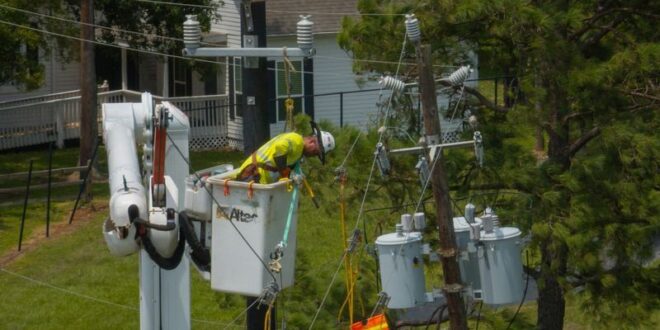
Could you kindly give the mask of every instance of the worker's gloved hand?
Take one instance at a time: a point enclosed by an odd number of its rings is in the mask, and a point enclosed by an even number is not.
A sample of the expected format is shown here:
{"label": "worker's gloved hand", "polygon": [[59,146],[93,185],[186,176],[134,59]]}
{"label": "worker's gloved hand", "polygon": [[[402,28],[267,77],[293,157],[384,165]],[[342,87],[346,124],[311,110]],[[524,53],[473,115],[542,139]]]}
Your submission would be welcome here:
{"label": "worker's gloved hand", "polygon": [[299,185],[303,184],[304,178],[305,177],[301,174],[295,174],[295,173],[291,175],[291,179],[295,184]]}

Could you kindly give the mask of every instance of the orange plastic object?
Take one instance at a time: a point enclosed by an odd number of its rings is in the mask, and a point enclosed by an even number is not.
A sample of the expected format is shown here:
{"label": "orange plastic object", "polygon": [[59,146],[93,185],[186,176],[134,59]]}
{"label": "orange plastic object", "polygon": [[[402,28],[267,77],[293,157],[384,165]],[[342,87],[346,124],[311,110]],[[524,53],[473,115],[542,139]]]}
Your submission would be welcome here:
{"label": "orange plastic object", "polygon": [[248,199],[252,199],[254,195],[253,184],[254,184],[254,180],[249,182],[247,196],[248,194]]}
{"label": "orange plastic object", "polygon": [[351,325],[351,330],[388,330],[389,328],[384,314],[378,314],[368,319],[366,323],[364,323],[361,321],[355,323]]}
{"label": "orange plastic object", "polygon": [[230,195],[229,187],[228,184],[230,180],[231,179],[227,179],[225,180],[224,181],[224,196],[226,196]]}

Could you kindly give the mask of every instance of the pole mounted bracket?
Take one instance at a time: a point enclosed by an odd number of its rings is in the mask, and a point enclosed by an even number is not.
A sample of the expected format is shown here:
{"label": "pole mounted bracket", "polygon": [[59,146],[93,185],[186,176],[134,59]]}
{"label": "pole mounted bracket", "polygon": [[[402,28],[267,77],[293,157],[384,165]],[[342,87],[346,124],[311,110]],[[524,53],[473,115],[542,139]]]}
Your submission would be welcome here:
{"label": "pole mounted bracket", "polygon": [[253,17],[251,9],[251,5],[252,1],[250,0],[243,0],[243,3],[242,3],[244,11],[244,15],[246,22],[246,27],[248,32],[253,32],[254,30],[254,26]]}
{"label": "pole mounted bracket", "polygon": [[442,257],[447,258],[455,257],[457,254],[456,255],[456,250],[452,248],[448,249],[438,249],[437,253],[442,256]]}
{"label": "pole mounted bracket", "polygon": [[447,292],[448,293],[460,293],[464,287],[460,284],[456,283],[454,284],[448,284],[443,287],[443,291]]}

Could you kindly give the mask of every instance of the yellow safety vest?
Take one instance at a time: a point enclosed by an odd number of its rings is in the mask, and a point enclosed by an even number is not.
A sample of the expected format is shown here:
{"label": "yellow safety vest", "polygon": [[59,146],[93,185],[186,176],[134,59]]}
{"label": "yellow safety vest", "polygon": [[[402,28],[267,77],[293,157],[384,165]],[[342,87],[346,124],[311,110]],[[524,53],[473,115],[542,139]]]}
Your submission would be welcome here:
{"label": "yellow safety vest", "polygon": [[274,182],[278,180],[280,175],[275,160],[276,157],[286,155],[286,166],[292,166],[302,158],[304,143],[303,137],[297,133],[289,132],[291,133],[283,133],[278,135],[263,145],[249,157],[245,160],[238,171],[239,175],[243,172],[245,168],[253,164],[256,165],[259,175],[259,183],[266,184]]}

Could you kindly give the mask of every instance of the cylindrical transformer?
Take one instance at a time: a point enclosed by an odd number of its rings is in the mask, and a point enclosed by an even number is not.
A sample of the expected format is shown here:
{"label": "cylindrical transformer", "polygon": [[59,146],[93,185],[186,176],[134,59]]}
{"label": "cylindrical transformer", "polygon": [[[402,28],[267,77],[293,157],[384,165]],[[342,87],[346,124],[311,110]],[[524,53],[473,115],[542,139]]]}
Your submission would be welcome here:
{"label": "cylindrical transformer", "polygon": [[521,255],[521,233],[519,229],[512,227],[495,228],[490,234],[484,231],[481,232],[481,240],[482,244],[478,250],[478,256],[483,302],[492,305],[499,305],[519,303],[522,298],[523,292],[523,273]]}
{"label": "cylindrical transformer", "polygon": [[[470,242],[470,235],[471,225],[477,227],[477,230],[480,230],[482,221],[479,217],[474,218],[474,223],[468,223],[464,217],[454,217],[453,219],[456,241],[459,252],[459,266],[461,275],[461,279],[464,285],[473,292],[481,289],[479,267],[479,263],[474,242]],[[474,298],[479,298],[478,296]]]}
{"label": "cylindrical transformer", "polygon": [[392,233],[379,236],[376,241],[377,248],[379,257],[381,281],[383,289],[391,298],[388,304],[388,308],[393,309],[397,309],[410,308],[424,304],[426,300],[424,271],[422,255],[422,237],[420,232],[410,232],[408,233]]}
{"label": "cylindrical transformer", "polygon": [[194,50],[200,47],[201,34],[200,25],[197,19],[197,15],[186,15],[187,20],[183,24],[183,33],[184,45],[185,49]]}

